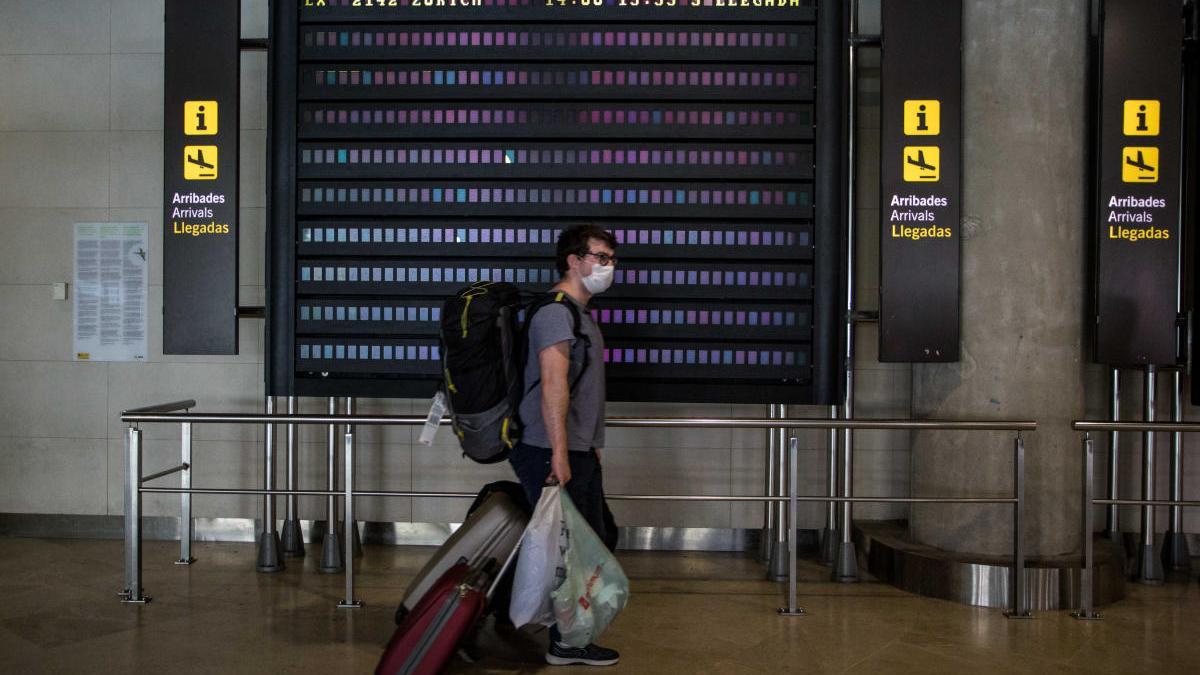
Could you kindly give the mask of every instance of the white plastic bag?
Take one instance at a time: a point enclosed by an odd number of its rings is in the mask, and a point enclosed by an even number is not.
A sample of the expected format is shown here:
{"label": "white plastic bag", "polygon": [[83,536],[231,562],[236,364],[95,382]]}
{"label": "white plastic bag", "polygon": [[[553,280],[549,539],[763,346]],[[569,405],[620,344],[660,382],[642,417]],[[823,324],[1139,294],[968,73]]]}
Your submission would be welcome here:
{"label": "white plastic bag", "polygon": [[568,496],[564,494],[560,499],[567,544],[563,557],[566,573],[565,578],[552,593],[554,613],[563,643],[571,647],[582,648],[596,641],[612,620],[624,607],[629,597],[629,581],[616,559],[595,533],[579,512]]}
{"label": "white plastic bag", "polygon": [[517,627],[529,624],[552,625],[555,621],[550,593],[561,584],[565,576],[563,565],[563,552],[566,542],[563,520],[563,503],[558,486],[546,486],[543,490],[532,516],[523,535],[515,571],[510,607],[510,618]]}

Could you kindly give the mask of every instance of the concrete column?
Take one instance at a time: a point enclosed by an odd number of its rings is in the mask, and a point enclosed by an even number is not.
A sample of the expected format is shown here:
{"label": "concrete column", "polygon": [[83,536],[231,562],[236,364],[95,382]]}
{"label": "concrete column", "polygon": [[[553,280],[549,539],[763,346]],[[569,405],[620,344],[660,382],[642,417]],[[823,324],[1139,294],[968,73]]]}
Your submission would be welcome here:
{"label": "concrete column", "polygon": [[[1027,438],[1027,541],[1029,555],[1052,555],[1079,550],[1079,441],[1068,425],[1085,412],[1084,383],[1090,350],[1085,344],[1087,219],[1086,205],[1088,10],[1086,0],[964,0],[964,143],[962,249],[962,362],[913,366],[913,407],[916,418],[1037,418],[1041,429]],[[920,432],[913,436],[913,496],[987,495],[1010,496],[1012,481],[1011,434]],[[973,554],[1010,554],[1013,510],[1007,506],[913,505],[910,522],[913,540],[942,549]]]}

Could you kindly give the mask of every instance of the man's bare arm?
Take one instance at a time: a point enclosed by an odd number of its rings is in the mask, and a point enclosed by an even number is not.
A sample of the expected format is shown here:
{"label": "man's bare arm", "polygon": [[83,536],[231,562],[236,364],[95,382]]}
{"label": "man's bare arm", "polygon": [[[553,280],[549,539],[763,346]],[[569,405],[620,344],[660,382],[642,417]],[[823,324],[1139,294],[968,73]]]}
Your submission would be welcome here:
{"label": "man's bare arm", "polygon": [[563,341],[545,348],[539,354],[542,394],[541,410],[552,452],[552,469],[551,476],[556,477],[560,485],[565,485],[571,478],[567,452],[568,452],[567,418],[569,403],[568,371],[570,362],[569,351],[569,342]]}

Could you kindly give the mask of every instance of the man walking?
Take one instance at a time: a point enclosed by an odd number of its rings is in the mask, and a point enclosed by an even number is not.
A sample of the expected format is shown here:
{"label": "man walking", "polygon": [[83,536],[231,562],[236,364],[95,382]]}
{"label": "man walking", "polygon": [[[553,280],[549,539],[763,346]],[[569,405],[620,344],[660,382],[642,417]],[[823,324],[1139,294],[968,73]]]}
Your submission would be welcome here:
{"label": "man walking", "polygon": [[[510,452],[510,461],[532,505],[537,503],[544,485],[554,480],[567,491],[574,504],[603,541],[605,535],[603,513],[603,494],[600,452],[605,440],[605,386],[603,337],[586,308],[593,295],[607,291],[613,280],[616,241],[612,234],[595,225],[577,225],[564,230],[557,241],[556,261],[561,280],[551,289],[556,299],[534,313],[527,328],[528,348],[524,380],[524,394],[519,411],[524,426],[521,442]],[[593,644],[581,649],[563,646],[557,626],[552,626],[546,662],[553,665],[613,665],[619,661],[619,653]]]}

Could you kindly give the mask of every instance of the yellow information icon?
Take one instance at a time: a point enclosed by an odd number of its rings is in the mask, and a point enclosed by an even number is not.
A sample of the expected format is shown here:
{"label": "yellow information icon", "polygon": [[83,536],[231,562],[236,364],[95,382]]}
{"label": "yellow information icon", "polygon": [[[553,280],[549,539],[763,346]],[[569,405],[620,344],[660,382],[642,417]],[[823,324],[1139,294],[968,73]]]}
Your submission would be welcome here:
{"label": "yellow information icon", "polygon": [[214,145],[184,146],[184,180],[215,180],[218,175],[218,147]]}
{"label": "yellow information icon", "polygon": [[940,134],[940,100],[904,100],[904,134],[908,136],[932,136]]}
{"label": "yellow information icon", "polygon": [[1122,154],[1122,181],[1128,183],[1154,183],[1158,181],[1159,171],[1159,151],[1157,147],[1124,147]]}
{"label": "yellow information icon", "polygon": [[204,136],[217,134],[219,129],[219,110],[218,101],[204,100],[186,101],[184,107],[184,131],[185,135],[193,136],[197,135]]}
{"label": "yellow information icon", "polygon": [[940,174],[940,149],[936,146],[906,146],[903,150],[903,159],[904,163],[903,178],[905,182],[938,182]]}
{"label": "yellow information icon", "polygon": [[1160,114],[1161,106],[1159,100],[1125,100],[1123,114],[1123,131],[1125,136],[1157,136],[1160,132]]}

